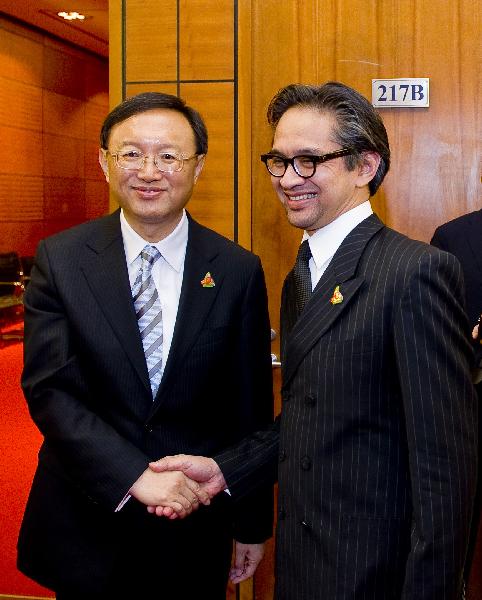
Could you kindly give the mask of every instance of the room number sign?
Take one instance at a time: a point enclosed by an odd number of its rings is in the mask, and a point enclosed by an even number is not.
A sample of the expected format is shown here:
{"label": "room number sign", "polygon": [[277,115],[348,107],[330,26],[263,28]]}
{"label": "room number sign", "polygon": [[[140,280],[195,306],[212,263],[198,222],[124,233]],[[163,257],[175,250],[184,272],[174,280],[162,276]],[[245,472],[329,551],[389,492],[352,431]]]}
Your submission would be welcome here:
{"label": "room number sign", "polygon": [[404,78],[402,79],[372,79],[372,104],[376,107],[429,107],[429,78]]}

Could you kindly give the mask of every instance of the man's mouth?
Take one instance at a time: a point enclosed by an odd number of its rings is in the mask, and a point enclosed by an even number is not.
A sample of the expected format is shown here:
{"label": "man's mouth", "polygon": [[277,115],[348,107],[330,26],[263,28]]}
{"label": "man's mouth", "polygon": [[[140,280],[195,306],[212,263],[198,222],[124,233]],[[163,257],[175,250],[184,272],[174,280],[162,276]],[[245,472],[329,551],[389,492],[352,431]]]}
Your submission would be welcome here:
{"label": "man's mouth", "polygon": [[316,197],[318,195],[315,193],[304,193],[306,194],[292,195],[287,196],[289,201],[299,201],[308,200]]}

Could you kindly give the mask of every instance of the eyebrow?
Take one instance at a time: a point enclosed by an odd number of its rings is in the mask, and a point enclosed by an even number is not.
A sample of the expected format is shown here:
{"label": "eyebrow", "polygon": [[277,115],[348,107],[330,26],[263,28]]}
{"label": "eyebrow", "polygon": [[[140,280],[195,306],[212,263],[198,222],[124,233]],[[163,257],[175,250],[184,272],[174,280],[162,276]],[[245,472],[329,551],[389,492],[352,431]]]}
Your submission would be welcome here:
{"label": "eyebrow", "polygon": [[[317,155],[316,156],[324,154],[319,148],[307,147],[306,148],[302,148],[296,151],[296,155],[295,153],[294,156]],[[278,155],[284,157],[288,156],[285,153],[280,151],[275,148],[272,148],[269,153]]]}

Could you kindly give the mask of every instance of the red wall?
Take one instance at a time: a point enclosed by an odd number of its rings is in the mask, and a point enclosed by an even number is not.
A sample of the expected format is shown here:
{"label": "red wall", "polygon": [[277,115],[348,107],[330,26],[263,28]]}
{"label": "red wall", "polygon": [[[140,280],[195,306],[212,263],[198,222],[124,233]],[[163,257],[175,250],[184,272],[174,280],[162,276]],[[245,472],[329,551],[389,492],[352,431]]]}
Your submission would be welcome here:
{"label": "red wall", "polygon": [[0,138],[2,145],[0,160],[0,252],[16,251],[21,255],[33,255],[40,238],[108,212],[108,189],[97,161],[98,136],[101,123],[108,111],[108,61],[0,17]]}

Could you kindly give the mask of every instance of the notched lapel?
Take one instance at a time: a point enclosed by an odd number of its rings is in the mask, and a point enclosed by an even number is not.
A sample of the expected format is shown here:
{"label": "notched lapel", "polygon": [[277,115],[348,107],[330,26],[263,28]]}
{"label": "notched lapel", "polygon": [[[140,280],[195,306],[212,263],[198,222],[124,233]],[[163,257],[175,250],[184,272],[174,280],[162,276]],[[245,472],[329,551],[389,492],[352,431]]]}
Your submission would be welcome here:
{"label": "notched lapel", "polygon": [[[361,276],[356,276],[357,266],[366,246],[370,240],[384,225],[374,213],[350,232],[338,249],[328,267],[315,288],[310,298],[292,329],[285,346],[286,351],[282,361],[283,379],[283,387],[287,385],[304,357],[343,314],[347,307],[351,304],[364,280]],[[329,301],[333,298],[337,285],[342,296],[342,300],[336,304]]]}
{"label": "notched lapel", "polygon": [[[187,354],[199,335],[206,319],[223,283],[224,273],[216,266],[215,259],[217,250],[204,248],[195,223],[190,222],[190,229],[185,261],[182,286],[175,326],[169,355],[159,390],[153,408],[153,412],[162,403],[164,395],[169,388],[172,380],[182,372],[182,365]],[[214,282],[214,287],[202,285],[209,272]]]}
{"label": "notched lapel", "polygon": [[[283,374],[283,387],[287,384],[293,375],[304,356],[308,354],[321,337],[332,327],[336,320],[342,317],[343,313],[351,303],[361,285],[365,282],[363,277],[356,277],[342,283],[331,275],[320,288],[315,288],[312,296],[299,317],[292,330],[289,338],[286,355],[289,359],[282,362]],[[334,304],[330,301],[337,286],[343,297],[342,303]]]}
{"label": "notched lapel", "polygon": [[[118,213],[114,213],[106,222],[105,230],[87,245],[85,257],[81,264],[81,269],[93,294],[111,327],[147,390],[151,393],[146,363],[134,308],[133,303],[128,301],[131,297],[131,291],[120,227]],[[111,218],[117,214],[117,222]]]}

